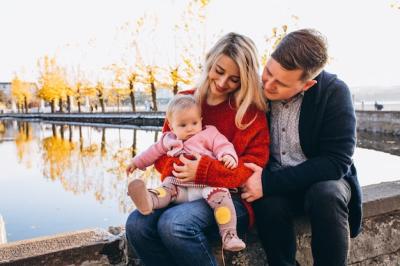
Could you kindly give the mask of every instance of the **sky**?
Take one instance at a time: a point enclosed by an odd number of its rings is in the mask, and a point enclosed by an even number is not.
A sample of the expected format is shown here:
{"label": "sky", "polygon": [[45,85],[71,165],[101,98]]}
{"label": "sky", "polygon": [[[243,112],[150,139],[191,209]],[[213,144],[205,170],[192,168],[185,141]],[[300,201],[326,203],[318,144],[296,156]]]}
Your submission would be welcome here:
{"label": "sky", "polygon": [[[184,0],[57,0],[0,0],[0,82],[10,81],[15,73],[27,80],[36,81],[38,75],[37,60],[45,55],[55,55],[60,64],[73,68],[79,68],[93,78],[101,78],[105,67],[123,58],[134,57],[126,47],[128,32],[121,29],[127,23],[134,23],[139,16],[146,15],[153,18],[157,29],[150,35],[144,35],[140,41],[142,46],[148,48],[144,54],[149,63],[170,64],[175,62],[179,52],[175,49],[185,36],[174,36],[173,27],[181,22],[181,14],[188,2]],[[216,36],[232,31],[244,34],[253,39],[261,52],[265,46],[265,38],[271,34],[272,28],[287,24],[290,30],[302,28],[314,28],[322,32],[328,39],[331,61],[327,67],[328,71],[335,73],[350,86],[385,86],[400,85],[400,71],[398,65],[400,61],[400,36],[398,28],[400,24],[400,10],[390,6],[394,3],[398,5],[399,0],[337,0],[333,1],[313,0],[246,0],[211,0],[207,7],[206,22],[199,32],[193,32],[193,40],[202,31],[206,32],[208,48],[215,40]]]}

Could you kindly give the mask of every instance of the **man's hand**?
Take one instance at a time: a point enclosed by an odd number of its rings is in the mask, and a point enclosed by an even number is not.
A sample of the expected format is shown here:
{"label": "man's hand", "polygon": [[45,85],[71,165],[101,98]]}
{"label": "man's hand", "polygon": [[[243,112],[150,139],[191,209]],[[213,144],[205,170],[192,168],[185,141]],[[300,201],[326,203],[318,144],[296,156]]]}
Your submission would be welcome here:
{"label": "man's hand", "polygon": [[227,154],[223,156],[220,160],[221,161],[225,164],[223,165],[229,169],[233,169],[237,167],[237,163],[235,159],[231,155]]}
{"label": "man's hand", "polygon": [[261,179],[262,171],[263,169],[259,166],[253,163],[244,163],[245,166],[254,171],[254,172],[242,186],[242,190],[243,192],[241,195],[242,199],[246,200],[248,202],[252,202],[262,197],[263,197],[262,181]]}
{"label": "man's hand", "polygon": [[195,153],[193,154],[194,158],[194,159],[191,160],[186,158],[183,154],[179,156],[180,161],[184,164],[180,166],[174,163],[173,165],[174,169],[172,172],[175,177],[179,179],[183,182],[189,182],[194,181],[198,166],[200,162],[201,156],[200,154]]}

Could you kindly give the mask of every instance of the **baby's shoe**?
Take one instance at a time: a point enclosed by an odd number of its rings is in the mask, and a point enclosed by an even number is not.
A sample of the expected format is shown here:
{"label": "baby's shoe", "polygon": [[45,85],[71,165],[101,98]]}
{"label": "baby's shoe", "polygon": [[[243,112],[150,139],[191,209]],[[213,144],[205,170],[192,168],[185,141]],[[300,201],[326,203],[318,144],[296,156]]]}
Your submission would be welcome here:
{"label": "baby's shoe", "polygon": [[135,179],[129,183],[128,188],[128,194],[134,203],[137,209],[141,214],[146,215],[150,214],[153,210],[153,203],[152,198],[150,193],[147,189],[144,181],[140,179]]}
{"label": "baby's shoe", "polygon": [[246,245],[237,235],[233,230],[227,230],[222,237],[222,245],[223,249],[230,251],[238,251],[243,250],[246,246]]}

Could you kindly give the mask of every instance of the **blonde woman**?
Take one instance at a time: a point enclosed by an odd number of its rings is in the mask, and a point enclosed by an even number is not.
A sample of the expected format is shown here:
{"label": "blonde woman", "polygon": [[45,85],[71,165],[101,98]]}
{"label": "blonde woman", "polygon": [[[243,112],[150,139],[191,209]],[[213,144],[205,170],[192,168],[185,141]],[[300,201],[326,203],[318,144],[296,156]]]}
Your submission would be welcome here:
{"label": "blonde woman", "polygon": [[[164,156],[157,160],[155,164],[163,179],[169,176],[174,176],[182,182],[192,182],[214,187],[224,187],[234,189],[240,188],[253,172],[243,164],[247,162],[252,162],[262,167],[267,163],[269,152],[269,132],[265,115],[266,105],[260,85],[259,67],[255,45],[248,37],[234,33],[229,33],[220,39],[211,49],[206,56],[204,71],[196,90],[183,92],[187,94],[194,94],[197,100],[201,105],[203,124],[215,126],[233,145],[238,156],[238,164],[236,168],[232,169],[225,167],[223,163],[215,159],[197,154],[193,154],[193,159],[189,159],[183,156],[176,158]],[[145,265],[217,265],[206,236],[218,233],[217,216],[204,200],[201,199],[176,205],[171,205],[167,208],[154,210],[150,215],[141,215],[138,211],[134,211],[128,218],[126,225],[126,232],[128,241]],[[232,193],[232,198],[236,210],[238,231],[242,231],[253,223],[253,213],[250,206],[240,199],[240,193]],[[168,122],[162,131],[169,131]],[[229,221],[229,213],[223,217]]]}

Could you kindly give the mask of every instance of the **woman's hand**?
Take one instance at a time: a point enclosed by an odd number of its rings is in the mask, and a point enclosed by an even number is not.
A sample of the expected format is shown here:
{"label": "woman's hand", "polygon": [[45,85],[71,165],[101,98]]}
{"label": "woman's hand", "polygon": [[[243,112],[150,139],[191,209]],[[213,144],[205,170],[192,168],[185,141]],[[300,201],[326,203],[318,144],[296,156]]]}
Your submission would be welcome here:
{"label": "woman's hand", "polygon": [[173,165],[174,169],[172,172],[175,177],[179,179],[183,182],[191,182],[195,180],[197,169],[200,162],[201,156],[200,154],[195,153],[194,155],[193,153],[194,159],[190,159],[186,158],[183,154],[179,156],[180,161],[184,164],[180,166],[174,163]]}

